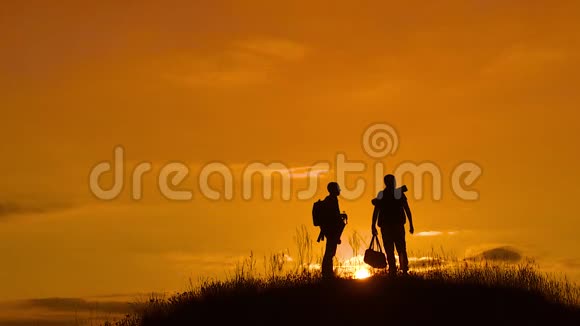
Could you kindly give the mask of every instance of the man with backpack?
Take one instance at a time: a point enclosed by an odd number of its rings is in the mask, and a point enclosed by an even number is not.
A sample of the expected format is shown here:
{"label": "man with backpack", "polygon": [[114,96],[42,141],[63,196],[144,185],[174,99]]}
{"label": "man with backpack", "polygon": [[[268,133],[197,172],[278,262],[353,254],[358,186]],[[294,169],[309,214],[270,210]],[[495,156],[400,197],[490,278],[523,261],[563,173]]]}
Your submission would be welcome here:
{"label": "man with backpack", "polygon": [[399,258],[399,262],[400,268],[404,275],[408,273],[408,260],[406,248],[405,234],[405,230],[404,226],[408,217],[410,227],[409,232],[413,235],[414,229],[411,211],[408,204],[407,199],[402,188],[396,189],[396,180],[394,175],[389,174],[384,177],[385,188],[372,202],[375,207],[372,220],[372,235],[378,235],[376,227],[377,221],[380,228],[388,263],[389,273],[396,274],[397,270],[394,249],[396,248]]}
{"label": "man with backpack", "polygon": [[334,277],[333,266],[333,259],[336,253],[337,247],[341,242],[340,239],[348,215],[340,213],[338,200],[341,190],[339,186],[336,182],[330,182],[327,187],[329,194],[324,200],[315,203],[313,209],[314,226],[320,226],[321,230],[319,241],[323,238],[326,238],[326,246],[321,268],[323,277],[328,278]]}

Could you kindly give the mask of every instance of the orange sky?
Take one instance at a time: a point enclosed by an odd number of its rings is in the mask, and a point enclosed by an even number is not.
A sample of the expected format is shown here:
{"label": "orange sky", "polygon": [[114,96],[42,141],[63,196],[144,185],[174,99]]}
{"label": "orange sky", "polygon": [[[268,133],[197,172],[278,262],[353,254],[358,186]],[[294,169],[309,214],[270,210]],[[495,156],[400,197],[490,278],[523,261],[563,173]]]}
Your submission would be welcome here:
{"label": "orange sky", "polygon": [[[433,201],[429,190],[422,201],[411,201],[417,231],[459,231],[455,236],[411,237],[409,249],[423,252],[442,245],[462,258],[470,248],[510,244],[552,269],[578,277],[579,256],[578,221],[575,204],[579,195],[578,124],[580,31],[578,1],[475,1],[349,2],[294,1],[290,4],[268,1],[211,2],[205,5],[190,1],[96,1],[90,4],[73,1],[4,4],[0,14],[0,83],[2,118],[0,160],[0,299],[98,295],[184,289],[190,276],[221,275],[235,260],[253,250],[263,254],[294,247],[292,238],[297,225],[310,225],[311,201],[242,200],[238,191],[233,201],[208,201],[201,197],[194,174],[207,162],[220,161],[237,169],[247,163],[280,161],[291,167],[304,167],[345,152],[349,159],[376,163],[361,150],[361,136],[367,126],[382,121],[395,127],[400,137],[399,150],[385,161],[389,169],[404,161],[437,163],[445,176],[442,201]],[[155,174],[146,175],[143,202],[130,201],[127,187],[119,200],[100,202],[89,193],[88,174],[96,163],[112,159],[114,146],[123,145],[130,165],[149,160],[157,171],[166,161],[181,161],[191,167],[193,173],[182,186],[195,190],[192,202],[177,203],[164,200],[155,187]],[[460,201],[449,189],[449,177],[455,165],[470,160],[481,166],[484,173],[474,186],[482,197],[476,202]],[[361,200],[340,202],[351,218],[350,228],[369,236],[371,188]],[[352,187],[358,175],[348,179],[345,187]],[[371,173],[363,175],[372,184]],[[344,247],[338,254],[349,255]]]}

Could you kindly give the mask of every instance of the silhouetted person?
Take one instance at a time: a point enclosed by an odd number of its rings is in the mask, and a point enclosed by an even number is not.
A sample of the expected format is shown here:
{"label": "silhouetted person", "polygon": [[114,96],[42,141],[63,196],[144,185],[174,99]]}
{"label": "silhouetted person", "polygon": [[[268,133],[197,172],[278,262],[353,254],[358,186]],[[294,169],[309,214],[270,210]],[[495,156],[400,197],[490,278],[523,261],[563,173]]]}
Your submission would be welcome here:
{"label": "silhouetted person", "polygon": [[321,227],[321,232],[326,239],[326,246],[321,268],[323,277],[329,278],[334,276],[333,267],[333,259],[336,253],[337,245],[340,244],[340,237],[345,226],[346,214],[341,214],[340,212],[338,200],[341,190],[339,186],[336,182],[331,182],[327,185],[327,189],[330,194],[324,199],[326,215],[324,223]]}
{"label": "silhouetted person", "polygon": [[390,174],[384,177],[385,189],[378,194],[377,198],[372,201],[375,208],[373,213],[372,226],[372,231],[373,235],[377,235],[377,230],[375,225],[377,221],[380,228],[388,263],[389,272],[395,274],[397,270],[394,249],[396,248],[399,258],[399,263],[401,271],[406,275],[408,270],[408,260],[406,248],[405,234],[405,230],[404,226],[408,217],[410,227],[409,232],[413,234],[414,230],[411,211],[408,204],[407,198],[402,190],[396,188],[396,181],[394,176]]}

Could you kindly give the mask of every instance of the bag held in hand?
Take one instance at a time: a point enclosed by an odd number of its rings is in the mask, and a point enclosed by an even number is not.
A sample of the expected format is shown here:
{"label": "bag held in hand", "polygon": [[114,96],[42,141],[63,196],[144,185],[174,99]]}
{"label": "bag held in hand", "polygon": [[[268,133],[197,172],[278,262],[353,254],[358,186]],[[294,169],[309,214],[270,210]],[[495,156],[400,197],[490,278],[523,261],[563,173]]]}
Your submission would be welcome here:
{"label": "bag held in hand", "polygon": [[[374,268],[385,268],[387,265],[386,257],[382,250],[382,248],[377,235],[373,235],[369,248],[365,252],[364,258],[364,262]],[[374,250],[378,247],[378,251]],[[376,241],[376,247],[374,246]]]}

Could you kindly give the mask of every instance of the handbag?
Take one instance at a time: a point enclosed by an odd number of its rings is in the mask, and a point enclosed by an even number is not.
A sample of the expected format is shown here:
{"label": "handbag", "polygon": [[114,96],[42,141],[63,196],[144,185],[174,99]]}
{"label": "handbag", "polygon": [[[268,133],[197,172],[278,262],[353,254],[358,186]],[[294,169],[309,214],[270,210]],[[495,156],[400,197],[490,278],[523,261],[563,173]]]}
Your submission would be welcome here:
{"label": "handbag", "polygon": [[[373,235],[369,248],[365,252],[363,261],[367,264],[374,268],[386,268],[387,264],[386,258],[377,235]],[[374,250],[378,247],[378,251]],[[374,246],[376,241],[376,247]]]}

